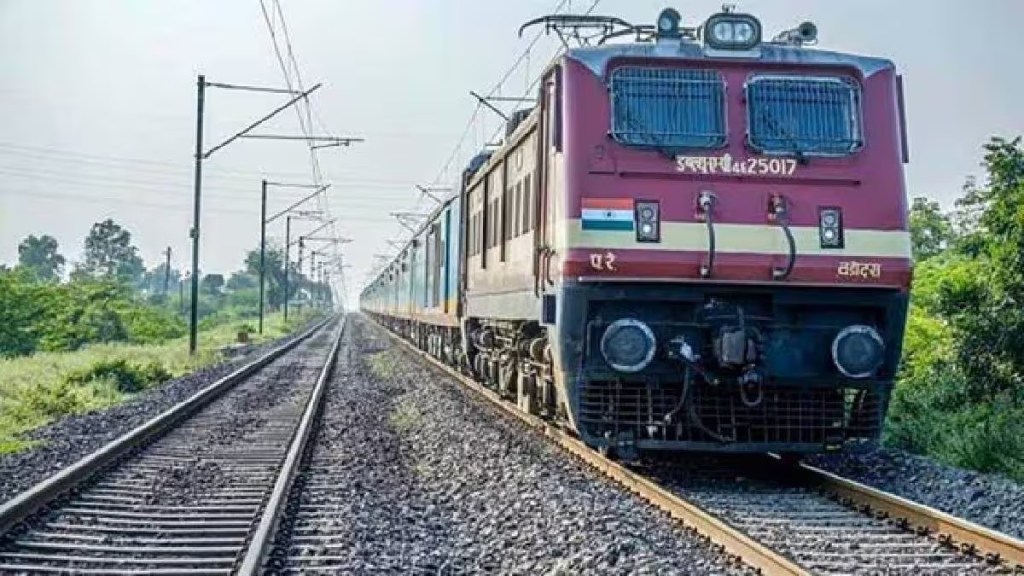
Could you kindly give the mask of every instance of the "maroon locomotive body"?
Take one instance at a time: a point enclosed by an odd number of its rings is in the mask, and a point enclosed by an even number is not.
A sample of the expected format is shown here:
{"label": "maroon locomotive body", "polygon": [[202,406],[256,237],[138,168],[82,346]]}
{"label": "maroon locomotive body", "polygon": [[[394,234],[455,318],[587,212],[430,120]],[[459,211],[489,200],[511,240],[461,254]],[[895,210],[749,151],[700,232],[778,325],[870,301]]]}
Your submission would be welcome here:
{"label": "maroon locomotive body", "polygon": [[[633,26],[638,41],[569,49],[545,70],[534,109],[513,118],[501,149],[479,156],[465,172],[460,194],[438,211],[454,236],[422,271],[425,287],[433,277],[454,278],[440,322],[435,307],[418,305],[415,266],[400,289],[393,265],[363,292],[363,309],[410,334],[439,357],[462,367],[531,411],[564,421],[590,445],[629,457],[651,450],[769,451],[799,453],[868,447],[879,437],[900,354],[912,267],[902,164],[907,160],[900,79],[888,60],[810,49],[815,29],[808,24],[763,42],[759,22],[750,15],[721,12],[695,28],[686,28],[673,10],[664,11],[655,27]],[[391,291],[410,291],[404,310],[383,304]]]}

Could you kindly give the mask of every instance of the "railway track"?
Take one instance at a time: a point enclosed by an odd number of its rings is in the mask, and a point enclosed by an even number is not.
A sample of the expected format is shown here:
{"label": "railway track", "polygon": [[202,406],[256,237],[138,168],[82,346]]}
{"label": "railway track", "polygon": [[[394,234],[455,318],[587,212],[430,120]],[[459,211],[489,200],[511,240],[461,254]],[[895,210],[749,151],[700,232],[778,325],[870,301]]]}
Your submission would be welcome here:
{"label": "railway track", "polygon": [[280,492],[287,486],[312,424],[339,349],[345,319],[322,323],[207,388],[0,507],[0,573],[155,574],[209,574],[256,573],[254,562],[271,528]]}
{"label": "railway track", "polygon": [[419,350],[395,334],[381,327],[406,348],[602,473],[717,544],[730,558],[764,574],[967,574],[1024,573],[1024,542],[922,505],[877,490],[806,465],[787,466],[776,460],[746,462],[751,478],[737,478],[735,467],[700,469],[689,467],[685,473],[674,467],[630,468],[599,455],[570,433],[539,418],[524,413],[492,391]]}

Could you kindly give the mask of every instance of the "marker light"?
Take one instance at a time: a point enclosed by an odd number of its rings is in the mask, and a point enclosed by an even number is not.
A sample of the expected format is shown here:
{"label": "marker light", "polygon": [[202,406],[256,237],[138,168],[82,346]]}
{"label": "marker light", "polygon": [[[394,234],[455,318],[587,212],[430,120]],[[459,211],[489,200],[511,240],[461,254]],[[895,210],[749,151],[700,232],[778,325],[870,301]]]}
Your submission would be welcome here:
{"label": "marker light", "polygon": [[819,231],[820,247],[824,249],[840,249],[844,247],[844,234],[841,209],[836,207],[823,207],[819,209]]}
{"label": "marker light", "polygon": [[634,207],[637,224],[636,229],[636,240],[639,242],[660,242],[660,205],[658,201],[637,200]]}
{"label": "marker light", "polygon": [[753,48],[761,42],[761,24],[754,16],[746,14],[728,13],[719,13],[708,19],[704,26],[706,44],[711,48],[727,50],[748,50]]}
{"label": "marker light", "polygon": [[659,15],[657,23],[657,36],[660,38],[677,38],[681,37],[680,28],[680,24],[681,16],[677,11],[671,8],[666,8]]}

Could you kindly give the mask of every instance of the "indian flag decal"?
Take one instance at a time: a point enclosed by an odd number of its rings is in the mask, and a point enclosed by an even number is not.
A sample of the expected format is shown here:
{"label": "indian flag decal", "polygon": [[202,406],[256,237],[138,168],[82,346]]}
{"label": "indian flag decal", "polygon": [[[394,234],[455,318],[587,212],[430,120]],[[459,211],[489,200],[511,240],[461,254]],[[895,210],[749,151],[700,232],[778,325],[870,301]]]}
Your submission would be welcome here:
{"label": "indian flag decal", "polygon": [[582,229],[587,230],[603,230],[632,231],[634,227],[634,201],[630,198],[598,198],[582,197]]}

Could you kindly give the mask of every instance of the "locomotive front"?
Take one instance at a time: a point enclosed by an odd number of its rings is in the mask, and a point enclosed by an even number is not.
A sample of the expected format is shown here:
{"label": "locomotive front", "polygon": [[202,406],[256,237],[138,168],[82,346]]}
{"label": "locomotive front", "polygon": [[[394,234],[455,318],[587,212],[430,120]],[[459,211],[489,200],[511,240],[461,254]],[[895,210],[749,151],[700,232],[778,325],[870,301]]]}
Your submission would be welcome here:
{"label": "locomotive front", "polygon": [[648,41],[571,49],[556,67],[551,83],[553,143],[561,163],[550,178],[550,257],[542,260],[556,278],[548,327],[556,371],[564,384],[569,420],[589,444],[631,457],[644,450],[695,450],[800,453],[868,448],[879,438],[900,354],[912,270],[903,174],[906,152],[900,79],[888,60],[811,49],[817,31],[809,22],[765,42],[757,18],[727,11],[689,29],[674,10],[665,10]]}

